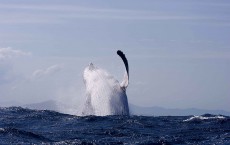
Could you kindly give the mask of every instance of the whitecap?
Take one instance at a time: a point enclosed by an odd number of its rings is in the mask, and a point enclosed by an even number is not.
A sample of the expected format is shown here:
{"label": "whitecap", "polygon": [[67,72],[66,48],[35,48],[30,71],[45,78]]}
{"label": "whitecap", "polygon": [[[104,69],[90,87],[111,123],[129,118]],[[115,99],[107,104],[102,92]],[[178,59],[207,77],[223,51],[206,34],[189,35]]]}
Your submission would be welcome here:
{"label": "whitecap", "polygon": [[196,121],[208,120],[219,119],[226,119],[226,117],[220,115],[216,116],[207,117],[203,116],[197,116],[195,115],[185,120],[183,120],[183,122]]}

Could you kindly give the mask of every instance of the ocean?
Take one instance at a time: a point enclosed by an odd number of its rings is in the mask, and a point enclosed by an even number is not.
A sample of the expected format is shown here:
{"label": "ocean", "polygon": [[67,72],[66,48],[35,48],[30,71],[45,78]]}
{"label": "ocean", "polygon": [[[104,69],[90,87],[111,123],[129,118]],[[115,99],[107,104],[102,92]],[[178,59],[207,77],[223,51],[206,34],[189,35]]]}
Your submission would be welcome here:
{"label": "ocean", "polygon": [[230,144],[230,117],[226,116],[218,115],[205,114],[201,116],[137,116],[133,115],[129,116],[107,116],[103,117],[95,116],[87,116],[83,117],[59,113],[54,111],[42,110],[34,110],[17,107],[8,107],[6,108],[0,108],[0,144],[52,144],[56,145],[69,144],[153,144],[157,145],[178,144],[206,144],[204,145],[213,144]]}

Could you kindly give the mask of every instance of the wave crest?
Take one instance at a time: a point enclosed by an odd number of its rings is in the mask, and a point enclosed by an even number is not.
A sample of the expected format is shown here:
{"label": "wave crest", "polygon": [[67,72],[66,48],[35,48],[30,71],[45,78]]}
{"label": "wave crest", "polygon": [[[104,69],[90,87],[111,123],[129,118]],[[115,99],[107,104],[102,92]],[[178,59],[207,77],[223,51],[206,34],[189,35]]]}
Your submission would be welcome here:
{"label": "wave crest", "polygon": [[207,115],[197,116],[195,115],[187,119],[183,120],[183,122],[198,122],[206,120],[224,120],[227,118],[221,115],[213,116],[215,115]]}

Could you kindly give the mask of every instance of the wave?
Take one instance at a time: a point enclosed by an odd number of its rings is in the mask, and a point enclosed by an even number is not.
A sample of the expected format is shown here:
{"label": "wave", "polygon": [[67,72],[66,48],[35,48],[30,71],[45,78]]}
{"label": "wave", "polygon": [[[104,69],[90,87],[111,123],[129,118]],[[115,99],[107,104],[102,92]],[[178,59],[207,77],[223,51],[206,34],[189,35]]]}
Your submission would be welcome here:
{"label": "wave", "polygon": [[40,113],[44,115],[44,114],[48,115],[49,114],[58,115],[56,114],[60,115],[64,113],[55,112],[57,111],[47,110],[41,110],[33,109],[25,108],[18,106],[20,107],[16,107],[12,106],[14,107],[0,107],[0,115],[5,114],[15,114],[15,113],[19,114],[17,113],[22,114],[26,114],[30,113],[30,114],[34,113],[38,113],[36,114]]}
{"label": "wave", "polygon": [[223,120],[228,119],[224,116],[220,115],[215,115],[217,116],[209,114],[204,114],[206,115],[198,116],[195,115],[187,119],[183,120],[183,122],[196,122],[208,120]]}
{"label": "wave", "polygon": [[50,142],[51,140],[47,138],[46,138],[43,136],[32,132],[19,129],[10,127],[5,127],[7,128],[0,128],[0,134],[4,134],[6,136],[11,136],[11,138],[22,138],[32,140],[43,141]]}
{"label": "wave", "polygon": [[126,116],[115,115],[107,116],[78,116],[63,114],[57,112],[45,110],[34,110],[18,107],[10,107],[8,108],[0,108],[0,144],[79,144],[230,144],[229,135],[229,121],[230,117],[227,116],[206,114],[201,116],[163,116],[159,117],[149,116],[134,116],[136,115]]}

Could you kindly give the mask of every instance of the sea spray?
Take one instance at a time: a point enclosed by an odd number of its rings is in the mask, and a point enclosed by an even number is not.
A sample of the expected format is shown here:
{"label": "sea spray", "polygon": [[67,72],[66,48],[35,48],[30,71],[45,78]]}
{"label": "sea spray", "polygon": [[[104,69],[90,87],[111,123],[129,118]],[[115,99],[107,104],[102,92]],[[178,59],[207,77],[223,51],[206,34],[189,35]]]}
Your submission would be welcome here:
{"label": "sea spray", "polygon": [[125,55],[122,51],[118,50],[117,53],[121,58],[123,61],[125,65],[126,71],[124,75],[124,77],[121,83],[121,84],[111,75],[106,71],[102,69],[100,69],[96,67],[91,63],[85,68],[83,75],[85,85],[86,89],[86,100],[82,108],[83,108],[80,115],[86,116],[87,115],[105,116],[108,115],[129,115],[129,110],[128,101],[126,93],[126,90],[128,86],[129,82],[129,68],[128,61]]}
{"label": "sea spray", "polygon": [[82,114],[80,115],[95,115],[99,116],[112,115],[128,115],[129,113],[128,102],[127,97],[125,92],[121,87],[118,81],[111,75],[106,71],[102,69],[96,67],[91,63],[90,65],[85,68],[83,76],[85,85],[86,87],[86,101],[84,105],[83,106]]}

